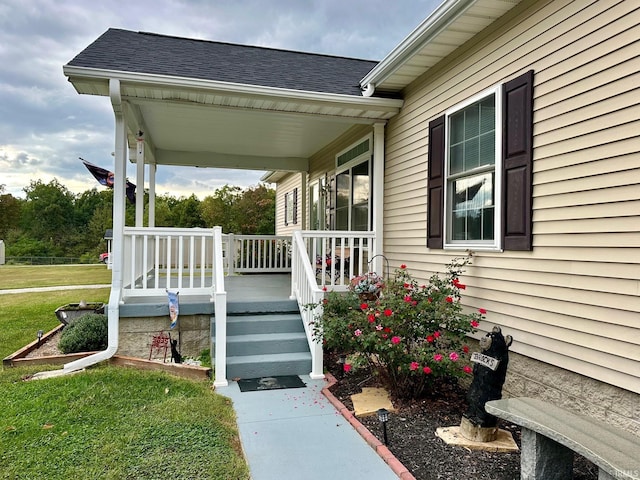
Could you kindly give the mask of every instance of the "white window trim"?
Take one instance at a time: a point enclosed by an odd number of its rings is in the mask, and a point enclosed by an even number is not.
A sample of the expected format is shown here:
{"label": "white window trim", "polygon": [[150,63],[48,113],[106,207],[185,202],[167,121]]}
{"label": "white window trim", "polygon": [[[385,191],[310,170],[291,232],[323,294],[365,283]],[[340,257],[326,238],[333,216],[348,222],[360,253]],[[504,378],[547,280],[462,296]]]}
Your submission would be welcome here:
{"label": "white window trim", "polygon": [[[336,154],[334,159],[336,168],[335,174],[337,178],[338,175],[368,160],[368,173],[370,180],[373,176],[373,134],[369,134],[364,136]],[[369,140],[369,149],[348,162],[338,167],[338,158],[345,153],[367,140]],[[368,202],[368,207],[369,213],[367,221],[367,230],[371,231],[372,225],[372,220],[371,216],[373,196],[373,190],[371,187]],[[349,198],[348,214],[348,218],[347,222],[350,230],[352,222],[352,212],[353,206],[351,194]],[[337,180],[336,181],[336,189],[337,187]]]}
{"label": "white window trim", "polygon": [[[445,112],[445,141],[444,206],[443,224],[444,240],[443,249],[456,250],[502,251],[502,200],[503,196],[502,185],[502,104],[502,85],[495,85],[454,106]],[[495,194],[494,219],[494,240],[490,242],[486,241],[451,241],[451,209],[452,203],[450,199],[449,184],[449,155],[450,135],[449,120],[451,115],[493,94],[495,97],[495,107],[496,111],[495,124]]]}
{"label": "white window trim", "polygon": [[[334,163],[336,170],[336,175],[360,163],[366,159],[370,159],[373,155],[373,136],[374,135],[370,134],[362,137],[358,140],[336,154],[334,159]],[[345,153],[354,148],[358,145],[369,139],[369,150],[356,157],[345,164],[338,166],[338,158]]]}

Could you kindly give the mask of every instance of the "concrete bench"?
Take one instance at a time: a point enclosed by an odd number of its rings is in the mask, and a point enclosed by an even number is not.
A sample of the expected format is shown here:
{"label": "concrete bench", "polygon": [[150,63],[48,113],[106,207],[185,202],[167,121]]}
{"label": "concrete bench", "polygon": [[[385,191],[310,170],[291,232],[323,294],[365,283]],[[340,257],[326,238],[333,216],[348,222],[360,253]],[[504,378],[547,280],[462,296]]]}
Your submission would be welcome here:
{"label": "concrete bench", "polygon": [[521,480],[563,480],[572,478],[574,451],[599,466],[599,480],[628,479],[640,479],[640,437],[591,418],[575,414],[546,402],[531,398],[512,398],[486,402],[485,408],[488,413],[522,427],[521,448]]}

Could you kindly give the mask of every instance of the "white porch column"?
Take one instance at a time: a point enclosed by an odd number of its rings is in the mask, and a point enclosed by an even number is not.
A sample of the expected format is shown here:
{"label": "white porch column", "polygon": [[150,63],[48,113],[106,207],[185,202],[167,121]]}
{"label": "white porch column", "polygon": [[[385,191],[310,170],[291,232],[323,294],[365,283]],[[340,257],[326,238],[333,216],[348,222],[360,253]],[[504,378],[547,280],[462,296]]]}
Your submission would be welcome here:
{"label": "white porch column", "polygon": [[[384,189],[384,167],[385,163],[384,148],[385,122],[375,123],[373,130],[373,202],[372,209],[373,217],[372,228],[375,234],[374,244],[371,252],[372,256],[384,254],[383,245],[384,225],[383,221]],[[373,271],[379,272],[383,272],[383,261],[382,257],[376,257],[373,264]]]}
{"label": "white porch column", "polygon": [[156,190],[156,176],[157,166],[154,162],[153,164],[149,164],[149,187],[148,208],[148,212],[149,216],[148,221],[148,227],[155,227],[155,212]]}
{"label": "white porch column", "polygon": [[139,131],[137,138],[136,163],[136,203],[135,226],[138,227],[143,227],[144,217],[144,138],[144,133]]}

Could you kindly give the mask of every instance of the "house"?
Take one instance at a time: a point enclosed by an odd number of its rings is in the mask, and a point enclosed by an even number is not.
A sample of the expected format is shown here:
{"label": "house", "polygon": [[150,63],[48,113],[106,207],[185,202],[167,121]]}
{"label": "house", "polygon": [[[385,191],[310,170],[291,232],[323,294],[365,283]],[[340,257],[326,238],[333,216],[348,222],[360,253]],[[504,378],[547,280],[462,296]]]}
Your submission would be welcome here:
{"label": "house", "polygon": [[[382,271],[382,254],[394,267],[404,263],[421,280],[442,269],[452,258],[472,252],[473,262],[461,280],[467,285],[465,306],[489,310],[484,331],[497,324],[514,338],[505,394],[539,397],[600,418],[640,435],[640,141],[640,73],[638,69],[640,11],[634,2],[578,0],[446,0],[380,62],[201,41],[119,30],[109,30],[63,68],[78,93],[109,96],[116,120],[113,287],[109,306],[110,346],[97,360],[117,351],[120,316],[132,299],[159,297],[165,286],[157,278],[177,279],[182,295],[210,295],[209,311],[194,311],[196,316],[214,315],[215,331],[216,384],[225,384],[227,296],[224,269],[239,251],[252,253],[291,269],[291,294],[300,306],[319,301],[325,282],[335,289],[346,288],[344,278],[369,269]],[[234,247],[220,231],[156,229],[153,224],[154,175],[158,165],[264,169],[264,180],[277,183],[277,241],[243,239],[245,247]],[[138,184],[144,184],[145,165],[149,165],[150,224],[143,226],[142,202],[138,202],[135,228],[123,225],[125,159],[137,162]],[[312,375],[322,376],[321,356],[311,340]],[[309,316],[299,309],[308,337]]]}

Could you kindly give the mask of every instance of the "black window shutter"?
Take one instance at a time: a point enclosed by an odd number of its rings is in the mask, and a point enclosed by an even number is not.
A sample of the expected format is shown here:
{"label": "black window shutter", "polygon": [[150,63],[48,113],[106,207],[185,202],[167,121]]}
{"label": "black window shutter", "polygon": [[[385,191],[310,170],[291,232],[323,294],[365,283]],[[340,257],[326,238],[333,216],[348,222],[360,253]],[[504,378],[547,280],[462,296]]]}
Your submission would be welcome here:
{"label": "black window shutter", "polygon": [[428,203],[427,207],[428,211],[427,226],[427,248],[443,249],[443,222],[444,208],[445,134],[445,117],[444,115],[429,122],[428,169]]}
{"label": "black window shutter", "polygon": [[289,193],[285,193],[284,198],[284,223],[286,227],[288,224],[288,199]]}
{"label": "black window shutter", "polygon": [[293,192],[293,219],[292,223],[297,225],[298,207],[298,190],[296,187]]}
{"label": "black window shutter", "polygon": [[503,85],[503,136],[502,140],[503,170],[503,212],[502,225],[504,250],[532,250],[532,201],[533,133],[533,69],[518,77],[508,82]]}

